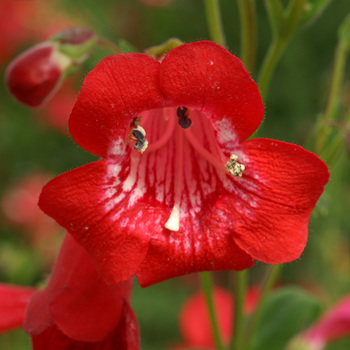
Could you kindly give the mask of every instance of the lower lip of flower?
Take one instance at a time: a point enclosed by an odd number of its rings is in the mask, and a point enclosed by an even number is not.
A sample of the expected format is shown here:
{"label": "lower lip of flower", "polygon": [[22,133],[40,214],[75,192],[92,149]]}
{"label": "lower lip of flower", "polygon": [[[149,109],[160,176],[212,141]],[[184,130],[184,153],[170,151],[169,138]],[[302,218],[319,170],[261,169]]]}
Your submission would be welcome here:
{"label": "lower lip of flower", "polygon": [[[126,207],[117,205],[128,197],[128,208],[133,207],[142,197],[147,196],[147,201],[155,205],[167,207],[170,212],[167,221],[162,225],[165,229],[176,232],[181,230],[182,220],[190,218],[194,227],[204,207],[218,196],[221,190],[233,193],[241,198],[247,196],[242,189],[247,183],[242,175],[245,168],[244,164],[247,160],[236,143],[237,149],[233,155],[218,145],[217,136],[210,120],[201,112],[197,110],[189,110],[185,107],[152,110],[143,112],[131,122],[129,139],[125,140],[119,139],[115,141],[110,149],[109,156],[110,164],[106,175],[108,183],[112,182],[112,186],[106,191],[105,206],[106,211],[115,210],[114,219],[120,219]],[[234,140],[235,136],[232,130],[225,130],[226,134],[231,131],[229,139]],[[126,219],[124,225],[130,225],[130,220]],[[142,149],[142,144],[147,146]],[[238,181],[242,184],[237,186]]]}

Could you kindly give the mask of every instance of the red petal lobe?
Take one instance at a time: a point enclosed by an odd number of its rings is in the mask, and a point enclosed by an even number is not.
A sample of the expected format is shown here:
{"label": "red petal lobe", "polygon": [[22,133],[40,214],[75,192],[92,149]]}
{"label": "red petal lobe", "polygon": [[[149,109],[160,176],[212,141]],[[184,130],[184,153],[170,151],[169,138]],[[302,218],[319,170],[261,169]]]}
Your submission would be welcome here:
{"label": "red petal lobe", "polygon": [[[59,176],[54,179],[45,186],[39,200],[39,205],[45,212],[56,220],[72,234],[78,242],[85,248],[96,263],[99,272],[103,274],[104,278],[111,283],[116,283],[127,280],[135,273],[147,250],[148,237],[136,230],[129,231],[128,226],[121,229],[114,217],[115,212],[127,206],[122,200],[119,204],[109,208],[108,204],[111,199],[107,197],[108,189],[114,188],[111,178],[107,176],[110,163],[103,160],[79,168]],[[125,214],[120,221],[133,215]]]}
{"label": "red petal lobe", "polygon": [[75,141],[88,151],[102,157],[106,157],[112,144],[119,139],[123,140],[127,137],[130,121],[141,111],[160,107],[163,103],[158,86],[159,63],[149,56],[142,54],[127,54],[111,56],[104,59],[87,75],[69,121],[70,131]]}
{"label": "red petal lobe", "polygon": [[239,247],[256,259],[268,263],[282,263],[291,261],[298,258],[302,252],[306,244],[308,233],[308,225],[310,216],[329,178],[328,169],[324,162],[312,153],[296,145],[274,140],[262,139],[248,140],[242,144],[242,150],[244,157],[245,170],[242,179],[239,183],[241,190],[246,195],[240,199],[252,210],[242,215],[233,223],[237,234],[233,237]]}
{"label": "red petal lobe", "polygon": [[172,104],[196,108],[212,118],[213,124],[221,132],[229,132],[240,140],[244,140],[252,134],[260,124],[264,114],[264,107],[257,87],[239,59],[220,46],[212,42],[202,41],[179,46],[170,51],[165,57],[161,64],[160,82],[165,99]]}
{"label": "red petal lobe", "polygon": [[0,333],[10,330],[14,328],[22,326],[24,319],[26,310],[31,297],[35,293],[35,289],[33,288],[17,287],[17,286],[2,284],[0,282]]}

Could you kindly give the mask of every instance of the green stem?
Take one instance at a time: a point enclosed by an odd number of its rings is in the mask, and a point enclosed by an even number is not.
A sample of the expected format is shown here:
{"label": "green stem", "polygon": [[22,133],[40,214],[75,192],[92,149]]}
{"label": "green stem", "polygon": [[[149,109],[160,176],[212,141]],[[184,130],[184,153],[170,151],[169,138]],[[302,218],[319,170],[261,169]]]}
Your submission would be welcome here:
{"label": "green stem", "polygon": [[271,44],[267,54],[265,57],[261,67],[257,81],[262,99],[265,100],[269,88],[272,75],[279,60],[287,44],[285,40],[277,38]]}
{"label": "green stem", "polygon": [[344,143],[346,136],[350,131],[350,111],[348,111],[348,112],[343,123],[344,124],[341,128],[341,126],[337,126],[338,130],[337,129],[337,133],[332,141],[325,150],[322,151],[321,157],[330,167],[334,165],[339,155],[344,147]]}
{"label": "green stem", "polygon": [[96,42],[97,42],[98,45],[103,46],[108,48],[116,54],[121,54],[122,52],[121,48],[116,44],[104,38],[100,37],[98,37]]}
{"label": "green stem", "polygon": [[277,16],[276,12],[270,11],[270,20],[271,26],[274,30],[274,37],[267,54],[264,59],[262,66],[259,73],[258,84],[262,98],[265,99],[269,88],[272,75],[281,56],[294,33],[297,30],[299,22],[303,12],[306,0],[291,0],[285,17],[284,18],[280,15],[278,19],[271,17],[273,16]]}
{"label": "green stem", "polygon": [[225,47],[226,46],[226,42],[221,19],[220,12],[219,4],[219,0],[204,0],[205,2],[206,15],[210,34],[212,40],[220,45]]}
{"label": "green stem", "polygon": [[342,84],[346,62],[347,52],[348,50],[346,45],[341,41],[338,45],[335,54],[333,73],[330,91],[325,111],[319,123],[321,123],[319,129],[314,146],[314,150],[316,154],[320,154],[324,150],[326,141],[329,134],[330,129],[329,125],[329,121],[336,119],[336,113],[339,101],[340,93],[340,88]]}
{"label": "green stem", "polygon": [[324,118],[328,121],[334,119],[335,115],[335,111],[338,105],[339,98],[340,94],[340,89],[344,74],[346,62],[347,53],[348,49],[346,44],[341,41],[338,45],[336,50],[334,66],[330,92],[325,112]]}
{"label": "green stem", "polygon": [[246,338],[247,344],[249,344],[258,327],[265,307],[266,301],[270,291],[277,279],[282,269],[283,264],[279,264],[275,265],[270,266],[262,288],[261,293],[258,304],[253,313],[249,321],[247,330],[246,334]]}
{"label": "green stem", "polygon": [[287,31],[285,35],[287,40],[289,41],[292,36],[298,28],[301,17],[305,9],[305,6],[306,0],[291,0],[287,12],[286,23],[286,27]]}
{"label": "green stem", "polygon": [[213,283],[212,278],[210,272],[203,272],[199,274],[200,276],[201,284],[203,292],[205,296],[208,309],[214,338],[217,350],[224,350],[224,348],[220,333],[219,327],[216,315],[214,302],[213,299]]}
{"label": "green stem", "polygon": [[234,323],[233,336],[231,340],[230,349],[233,350],[242,350],[243,346],[242,346],[244,326],[244,313],[245,298],[247,286],[247,276],[248,278],[247,270],[243,270],[245,271],[235,272],[234,277],[235,275],[234,296]]}
{"label": "green stem", "polygon": [[238,4],[239,8],[241,23],[241,51],[240,55],[242,60],[245,65],[246,69],[251,73],[253,73],[255,68],[256,52],[257,39],[256,32],[256,21],[255,0],[238,0]]}

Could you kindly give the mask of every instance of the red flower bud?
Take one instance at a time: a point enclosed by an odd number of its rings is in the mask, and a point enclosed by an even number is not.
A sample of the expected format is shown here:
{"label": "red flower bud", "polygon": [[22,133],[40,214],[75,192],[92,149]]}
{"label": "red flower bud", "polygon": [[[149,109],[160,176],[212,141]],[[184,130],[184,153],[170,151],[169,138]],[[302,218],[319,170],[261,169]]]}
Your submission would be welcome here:
{"label": "red flower bud", "polygon": [[58,33],[45,42],[37,45],[26,51],[19,56],[8,66],[6,74],[6,82],[10,91],[18,101],[30,107],[38,107],[44,104],[55,92],[66,77],[74,73],[89,56],[95,46],[97,37],[90,29],[77,27],[68,29]]}
{"label": "red flower bud", "polygon": [[71,59],[59,52],[56,44],[49,42],[37,45],[18,56],[8,67],[6,73],[6,83],[10,91],[17,100],[22,103],[31,107],[37,107],[43,104],[54,92],[58,87],[62,81],[65,70],[71,63]]}

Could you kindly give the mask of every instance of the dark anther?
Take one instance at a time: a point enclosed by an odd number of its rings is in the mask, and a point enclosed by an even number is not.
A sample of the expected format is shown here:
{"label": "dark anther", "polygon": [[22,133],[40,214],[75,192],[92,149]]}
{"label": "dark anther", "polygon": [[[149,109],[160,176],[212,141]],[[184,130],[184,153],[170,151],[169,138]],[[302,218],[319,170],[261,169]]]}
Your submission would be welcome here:
{"label": "dark anther", "polygon": [[146,140],[146,139],[143,133],[140,131],[136,129],[133,129],[131,132],[133,135],[137,140],[137,141],[134,146],[134,149],[137,150],[142,150],[145,144]]}
{"label": "dark anther", "polygon": [[181,106],[177,108],[177,115],[179,119],[178,122],[180,126],[184,129],[188,128],[190,127],[192,122],[190,118],[188,117],[189,115],[189,111],[187,107]]}
{"label": "dark anther", "polygon": [[141,117],[134,117],[131,122],[130,125],[130,127],[136,128],[140,125],[141,119]]}

